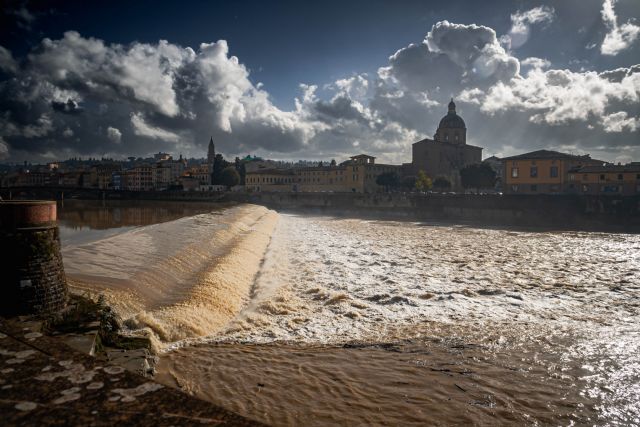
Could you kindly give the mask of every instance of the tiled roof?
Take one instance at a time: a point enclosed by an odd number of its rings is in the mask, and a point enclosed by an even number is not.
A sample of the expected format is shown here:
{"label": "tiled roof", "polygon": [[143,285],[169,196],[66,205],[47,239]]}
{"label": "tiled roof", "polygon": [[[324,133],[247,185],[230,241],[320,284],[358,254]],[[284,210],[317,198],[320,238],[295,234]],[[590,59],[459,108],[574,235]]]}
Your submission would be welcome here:
{"label": "tiled roof", "polygon": [[531,159],[562,159],[585,160],[589,160],[596,161],[598,160],[591,159],[589,155],[576,155],[564,153],[548,150],[538,150],[531,152],[522,154],[503,158],[503,160]]}

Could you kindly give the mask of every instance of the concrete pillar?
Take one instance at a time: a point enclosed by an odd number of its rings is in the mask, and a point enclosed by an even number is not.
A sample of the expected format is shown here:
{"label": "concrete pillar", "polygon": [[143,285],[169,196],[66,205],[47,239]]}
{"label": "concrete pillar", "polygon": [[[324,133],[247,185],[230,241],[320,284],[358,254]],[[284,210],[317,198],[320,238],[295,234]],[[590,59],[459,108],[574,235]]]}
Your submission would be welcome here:
{"label": "concrete pillar", "polygon": [[55,201],[16,201],[0,201],[0,256],[2,267],[2,280],[0,280],[0,316],[10,316],[26,314],[43,314],[55,312],[63,308],[67,298],[67,287],[60,250],[59,231],[57,225],[57,213]]}

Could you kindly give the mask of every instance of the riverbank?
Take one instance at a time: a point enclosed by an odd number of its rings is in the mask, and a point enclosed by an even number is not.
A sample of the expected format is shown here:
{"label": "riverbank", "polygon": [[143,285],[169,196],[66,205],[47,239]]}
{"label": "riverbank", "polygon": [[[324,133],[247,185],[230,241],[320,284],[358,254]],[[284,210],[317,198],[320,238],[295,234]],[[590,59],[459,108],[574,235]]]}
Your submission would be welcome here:
{"label": "riverbank", "polygon": [[[165,342],[160,346],[157,380],[244,416],[274,425],[381,424],[423,425],[428,424],[633,424],[638,405],[640,334],[638,327],[640,268],[638,235],[628,234],[527,230],[509,226],[483,227],[426,221],[400,221],[279,213],[274,225],[270,211],[261,206],[240,205],[224,210],[217,209],[163,222],[163,216],[154,224],[128,222],[122,227],[123,203],[92,201],[99,209],[88,209],[87,203],[66,207],[79,234],[69,236],[61,226],[63,257],[71,280],[82,279],[87,290],[113,290],[128,328],[148,328]],[[226,306],[207,296],[218,284],[218,272],[256,271],[249,284],[233,283],[241,299]],[[189,330],[189,321],[202,310],[222,313],[213,330]],[[159,322],[137,323],[139,312],[160,313]],[[90,227],[104,227],[93,216],[114,222],[114,228],[96,231]],[[173,334],[186,324],[189,338]],[[135,204],[130,217],[149,208]],[[158,201],[147,205],[174,212]],[[75,216],[76,208],[88,215]]]}
{"label": "riverbank", "polygon": [[153,191],[141,192],[47,187],[37,188],[0,188],[0,195],[4,198],[45,198],[54,200],[71,199],[97,200],[199,202],[218,204],[222,206],[232,203],[249,203],[261,205],[275,210],[347,217],[396,220],[437,221],[485,226],[504,226],[533,227],[550,229],[634,233],[640,233],[640,196],[549,195],[443,194],[395,193],[274,193]]}
{"label": "riverbank", "polygon": [[44,334],[35,327],[17,319],[0,319],[0,407],[3,425],[28,426],[102,426],[125,425],[150,426],[197,425],[207,424],[237,426],[252,426],[260,424],[151,380],[127,371],[123,367],[81,353],[72,349],[58,339]]}

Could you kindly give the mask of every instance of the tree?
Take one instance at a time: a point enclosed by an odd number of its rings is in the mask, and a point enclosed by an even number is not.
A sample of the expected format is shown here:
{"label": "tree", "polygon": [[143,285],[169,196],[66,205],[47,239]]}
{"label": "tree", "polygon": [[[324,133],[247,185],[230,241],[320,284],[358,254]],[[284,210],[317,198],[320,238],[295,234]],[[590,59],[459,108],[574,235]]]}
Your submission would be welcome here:
{"label": "tree", "polygon": [[481,188],[493,188],[495,184],[496,174],[494,170],[486,163],[479,163],[466,166],[460,170],[460,174],[462,186],[466,189],[475,188],[478,194]]}
{"label": "tree", "polygon": [[235,168],[238,172],[240,176],[240,185],[245,185],[246,169],[245,162],[243,161],[238,157],[236,157],[235,160]]}
{"label": "tree", "polygon": [[222,181],[222,172],[231,164],[225,160],[221,154],[216,154],[214,159],[212,179],[212,184],[217,185],[225,185]]}
{"label": "tree", "polygon": [[400,186],[409,191],[411,191],[415,189],[416,180],[416,176],[405,176],[407,177],[403,177],[400,183]]}
{"label": "tree", "polygon": [[399,176],[394,172],[386,172],[381,174],[376,177],[376,183],[377,185],[385,187],[385,191],[389,191],[390,187],[397,187],[399,183]]}
{"label": "tree", "polygon": [[223,170],[221,175],[222,184],[230,188],[240,183],[240,175],[234,166],[229,166]]}
{"label": "tree", "polygon": [[330,163],[331,168],[332,167],[335,167],[336,165],[337,164],[335,159],[332,159]]}
{"label": "tree", "polygon": [[422,170],[420,170],[417,175],[415,185],[416,190],[420,192],[422,192],[430,190],[432,186],[432,181],[430,177]]}
{"label": "tree", "polygon": [[438,190],[441,191],[449,190],[451,187],[451,182],[445,177],[441,176],[436,178],[433,182],[433,188]]}

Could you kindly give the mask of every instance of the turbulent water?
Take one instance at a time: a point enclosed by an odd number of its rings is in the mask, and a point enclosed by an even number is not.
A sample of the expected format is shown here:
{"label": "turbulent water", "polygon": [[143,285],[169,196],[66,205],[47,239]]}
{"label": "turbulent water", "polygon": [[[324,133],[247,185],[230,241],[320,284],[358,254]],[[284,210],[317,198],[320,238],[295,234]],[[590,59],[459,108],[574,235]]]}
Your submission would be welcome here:
{"label": "turbulent water", "polygon": [[278,214],[260,207],[242,206],[220,212],[197,215],[162,224],[138,227],[88,243],[65,245],[63,253],[68,274],[78,288],[106,290],[133,328],[149,328],[163,343],[158,379],[255,419],[278,425],[467,424],[640,424],[640,235],[506,230],[433,224],[332,218]]}

